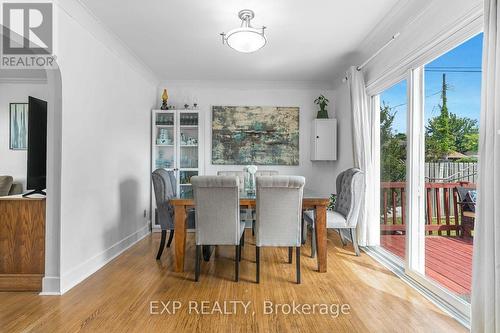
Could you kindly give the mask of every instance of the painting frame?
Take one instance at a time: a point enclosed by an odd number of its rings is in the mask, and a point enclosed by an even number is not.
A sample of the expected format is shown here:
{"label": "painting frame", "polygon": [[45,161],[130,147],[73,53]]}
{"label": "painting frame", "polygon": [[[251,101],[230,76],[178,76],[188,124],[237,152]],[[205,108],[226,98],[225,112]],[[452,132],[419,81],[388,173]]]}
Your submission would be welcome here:
{"label": "painting frame", "polygon": [[9,150],[27,150],[28,138],[28,103],[19,103],[9,103]]}
{"label": "painting frame", "polygon": [[211,109],[211,165],[250,165],[298,166],[300,162],[300,107],[291,106],[249,106],[227,105],[213,105]]}

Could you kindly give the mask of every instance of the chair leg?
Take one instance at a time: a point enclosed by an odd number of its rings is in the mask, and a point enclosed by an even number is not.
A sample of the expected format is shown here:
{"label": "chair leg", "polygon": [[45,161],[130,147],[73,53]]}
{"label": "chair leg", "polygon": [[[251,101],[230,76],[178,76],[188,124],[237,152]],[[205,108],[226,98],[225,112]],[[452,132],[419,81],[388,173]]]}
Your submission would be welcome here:
{"label": "chair leg", "polygon": [[239,271],[240,253],[240,249],[241,249],[239,245],[236,245],[235,248],[235,282],[238,282],[239,280]]}
{"label": "chair leg", "polygon": [[360,253],[357,239],[356,228],[350,228],[351,238],[355,252],[356,256],[360,256]]}
{"label": "chair leg", "polygon": [[200,270],[201,254],[201,250],[202,246],[200,245],[196,245],[196,249],[195,268],[195,281],[198,282],[199,280]]}
{"label": "chair leg", "polygon": [[160,260],[161,256],[165,246],[165,242],[166,236],[167,231],[166,230],[162,230],[161,233],[161,239],[160,244],[156,258],[156,260]]}
{"label": "chair leg", "polygon": [[311,258],[315,258],[316,257],[317,247],[317,243],[316,232],[314,224],[313,225],[312,231],[311,244]]}
{"label": "chair leg", "polygon": [[173,228],[170,232],[168,241],[166,246],[169,247],[170,247],[171,243],[173,239],[175,229],[174,231]]}
{"label": "chair leg", "polygon": [[202,251],[203,259],[206,263],[207,262],[210,260],[213,250],[214,252],[215,246],[211,245],[210,245],[202,245]]}
{"label": "chair leg", "polygon": [[342,245],[345,246],[346,244],[346,243],[343,233],[342,234],[342,229],[337,229],[337,230],[339,234]]}
{"label": "chair leg", "polygon": [[240,244],[243,248],[245,244],[245,230],[244,230],[240,240]]}
{"label": "chair leg", "polygon": [[302,232],[302,244],[304,245],[306,243],[307,239],[307,222],[302,217],[302,224],[301,222]]}
{"label": "chair leg", "polygon": [[260,281],[260,247],[256,246],[256,283],[259,283]]}
{"label": "chair leg", "polygon": [[296,274],[297,284],[299,284],[301,283],[301,279],[300,262],[300,246],[297,246],[296,249]]}
{"label": "chair leg", "polygon": [[252,220],[252,236],[255,236],[255,220]]}
{"label": "chair leg", "polygon": [[291,264],[292,262],[293,247],[289,247],[288,250],[288,263]]}

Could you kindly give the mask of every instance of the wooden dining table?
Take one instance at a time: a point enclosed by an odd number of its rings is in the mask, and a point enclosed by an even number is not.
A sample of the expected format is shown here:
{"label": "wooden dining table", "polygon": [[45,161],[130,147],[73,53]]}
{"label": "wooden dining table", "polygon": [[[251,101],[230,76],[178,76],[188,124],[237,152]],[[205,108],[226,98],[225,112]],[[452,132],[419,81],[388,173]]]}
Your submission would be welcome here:
{"label": "wooden dining table", "polygon": [[[307,189],[304,189],[302,209],[316,209],[315,227],[317,243],[317,258],[318,272],[327,272],[327,240],[326,217],[326,213],[329,202],[329,196],[317,194]],[[177,272],[183,272],[184,268],[186,241],[186,210],[196,206],[192,194],[188,193],[181,196],[170,199],[170,202],[174,208],[175,216],[174,251],[174,270]],[[245,206],[249,208],[255,207],[256,203],[256,199],[255,194],[242,191],[240,193],[240,206]]]}

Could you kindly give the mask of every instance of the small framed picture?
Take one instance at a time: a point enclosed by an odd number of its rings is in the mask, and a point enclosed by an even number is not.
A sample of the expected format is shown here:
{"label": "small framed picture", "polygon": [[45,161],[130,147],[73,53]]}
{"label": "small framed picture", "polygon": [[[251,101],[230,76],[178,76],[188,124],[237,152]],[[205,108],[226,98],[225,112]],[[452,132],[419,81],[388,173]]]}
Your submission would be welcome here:
{"label": "small framed picture", "polygon": [[28,103],[10,103],[10,136],[9,145],[11,150],[27,150],[28,128]]}

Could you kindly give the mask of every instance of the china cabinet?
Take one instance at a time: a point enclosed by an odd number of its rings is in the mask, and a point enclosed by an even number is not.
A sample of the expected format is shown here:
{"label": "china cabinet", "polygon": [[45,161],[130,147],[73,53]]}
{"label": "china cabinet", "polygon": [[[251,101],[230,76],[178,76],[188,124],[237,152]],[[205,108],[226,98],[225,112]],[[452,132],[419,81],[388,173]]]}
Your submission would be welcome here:
{"label": "china cabinet", "polygon": [[[183,110],[152,110],[152,129],[151,154],[152,158],[151,163],[152,168],[151,172],[159,168],[163,168],[167,170],[174,170],[177,181],[177,192],[182,197],[190,194],[192,190],[190,180],[192,176],[201,174],[201,161],[202,135],[200,134],[199,117],[199,110],[181,109]],[[154,190],[151,184],[151,199],[152,225],[156,227],[156,218],[155,214],[156,204],[154,194]]]}

